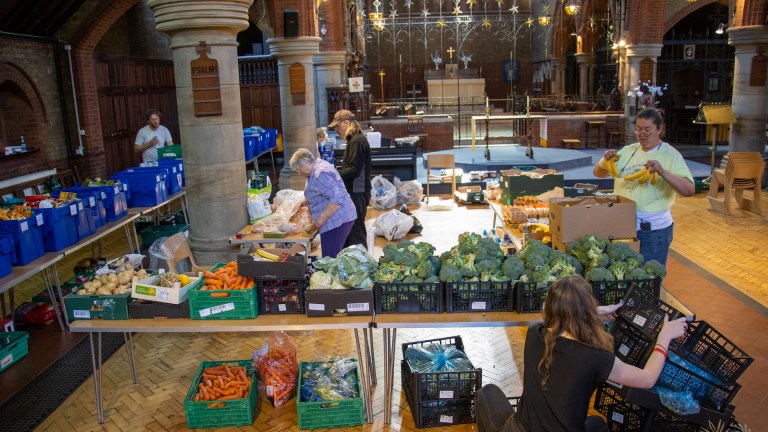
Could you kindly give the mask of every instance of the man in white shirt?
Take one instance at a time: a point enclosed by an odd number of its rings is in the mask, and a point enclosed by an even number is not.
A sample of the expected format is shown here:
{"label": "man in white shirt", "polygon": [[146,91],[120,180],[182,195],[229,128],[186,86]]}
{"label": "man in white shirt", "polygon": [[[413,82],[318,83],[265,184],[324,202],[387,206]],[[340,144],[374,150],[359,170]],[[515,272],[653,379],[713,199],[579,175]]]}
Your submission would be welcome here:
{"label": "man in white shirt", "polygon": [[147,125],[139,130],[135,142],[135,151],[142,154],[144,163],[148,162],[157,161],[158,157],[157,149],[166,145],[172,145],[173,143],[171,135],[168,129],[160,124],[160,117],[161,113],[155,109],[149,109],[146,115]]}

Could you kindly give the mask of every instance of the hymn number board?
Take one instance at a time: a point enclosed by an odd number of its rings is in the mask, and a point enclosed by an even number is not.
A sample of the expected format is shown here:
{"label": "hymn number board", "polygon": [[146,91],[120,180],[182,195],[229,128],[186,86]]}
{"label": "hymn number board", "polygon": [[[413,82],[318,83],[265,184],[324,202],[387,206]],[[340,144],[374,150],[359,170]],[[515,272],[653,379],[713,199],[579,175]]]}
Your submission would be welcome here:
{"label": "hymn number board", "polygon": [[191,61],[191,78],[194,108],[196,117],[221,115],[222,111],[221,94],[218,61],[207,56],[208,48],[205,42],[201,41],[197,49],[200,58]]}

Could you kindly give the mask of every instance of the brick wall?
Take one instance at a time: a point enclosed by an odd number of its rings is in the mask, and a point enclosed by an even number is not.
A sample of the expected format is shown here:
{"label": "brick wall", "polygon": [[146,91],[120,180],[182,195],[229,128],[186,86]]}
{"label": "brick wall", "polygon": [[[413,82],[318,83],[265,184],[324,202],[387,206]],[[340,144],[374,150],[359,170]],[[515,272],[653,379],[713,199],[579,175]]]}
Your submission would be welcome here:
{"label": "brick wall", "polygon": [[[549,114],[547,117],[547,146],[550,148],[558,148],[562,147],[561,139],[577,139],[581,141],[581,146],[585,147],[587,142],[586,131],[586,121],[591,120],[606,120],[606,114],[567,114],[563,115]],[[604,147],[607,139],[605,129],[605,124],[600,129],[600,137],[598,141],[598,129],[593,128],[589,135],[592,137],[592,144],[599,143],[599,147]],[[539,136],[539,130],[538,121],[534,121],[534,146],[540,144],[535,138]]]}
{"label": "brick wall", "polygon": [[[422,148],[423,151],[434,151],[445,150],[453,148],[453,121],[446,121],[432,122],[426,119],[423,125],[423,134],[427,134],[427,148]],[[405,137],[410,135],[407,131],[407,118],[399,118],[397,119],[374,119],[370,122],[375,130],[382,133],[382,139],[391,139]]]}
{"label": "brick wall", "polygon": [[52,168],[63,170],[68,168],[68,152],[64,135],[62,111],[60,105],[53,49],[55,45],[49,42],[0,37],[0,59],[7,64],[0,63],[0,124],[3,145],[19,145],[20,135],[24,135],[27,146],[40,149],[41,151],[27,155],[21,155],[5,160],[0,159],[0,181]]}

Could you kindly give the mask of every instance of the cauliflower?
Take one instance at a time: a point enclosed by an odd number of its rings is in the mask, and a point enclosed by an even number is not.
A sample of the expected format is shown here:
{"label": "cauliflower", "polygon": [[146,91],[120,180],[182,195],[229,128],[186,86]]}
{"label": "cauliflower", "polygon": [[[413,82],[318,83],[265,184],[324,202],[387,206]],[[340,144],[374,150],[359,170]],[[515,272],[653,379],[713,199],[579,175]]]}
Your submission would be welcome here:
{"label": "cauliflower", "polygon": [[309,289],[327,289],[331,286],[332,282],[331,275],[323,271],[315,271],[312,275],[310,279],[310,284]]}

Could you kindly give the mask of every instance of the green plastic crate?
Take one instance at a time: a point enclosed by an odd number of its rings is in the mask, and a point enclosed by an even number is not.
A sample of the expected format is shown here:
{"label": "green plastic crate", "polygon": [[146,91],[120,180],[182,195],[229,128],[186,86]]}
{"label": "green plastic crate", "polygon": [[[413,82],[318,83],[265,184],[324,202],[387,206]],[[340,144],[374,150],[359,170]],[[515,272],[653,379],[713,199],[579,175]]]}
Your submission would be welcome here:
{"label": "green plastic crate", "polygon": [[29,333],[22,331],[13,331],[0,333],[0,362],[0,373],[28,354],[28,345]]}
{"label": "green plastic crate", "polygon": [[64,298],[67,314],[70,321],[99,319],[112,320],[124,320],[129,318],[128,309],[128,304],[131,299],[131,293],[116,295],[78,295],[74,289],[71,293]]}
{"label": "green plastic crate", "polygon": [[168,237],[180,232],[188,231],[190,225],[186,224],[179,224],[177,225],[160,225],[148,227],[140,231],[140,233],[142,240],[142,247],[148,248],[158,239],[162,237]]}
{"label": "green plastic crate", "polygon": [[[258,397],[258,387],[251,360],[232,360],[228,361],[203,361],[197,370],[189,390],[184,399],[184,407],[188,428],[215,428],[229,426],[240,426],[253,424],[255,417],[255,408]],[[240,399],[221,401],[207,401],[195,402],[194,398],[197,393],[198,385],[201,381],[202,373],[205,368],[218,366],[224,364],[231,366],[244,366],[251,376],[251,384],[248,397]],[[215,403],[225,403],[224,407],[209,407]]]}
{"label": "green plastic crate", "polygon": [[[362,398],[363,392],[358,371],[359,368],[355,370],[358,393],[362,397],[334,401],[304,402],[298,397],[296,403],[298,417],[299,429],[321,429],[361,425],[364,423],[363,400]],[[303,372],[306,366],[313,366],[322,363],[316,362],[301,362],[299,370],[299,381],[298,388],[300,393],[303,386]]]}
{"label": "green plastic crate", "polygon": [[[256,318],[258,314],[258,308],[255,281],[251,287],[241,290],[203,290],[197,287],[189,291],[189,297],[190,315],[191,319],[212,320],[239,319],[247,319]],[[215,293],[226,293],[229,297],[211,297]],[[218,263],[210,270],[213,271],[223,266],[223,263]]]}
{"label": "green plastic crate", "polygon": [[181,144],[173,144],[175,145],[165,146],[158,149],[158,158],[168,158],[170,159],[175,158],[182,158],[182,149]]}

